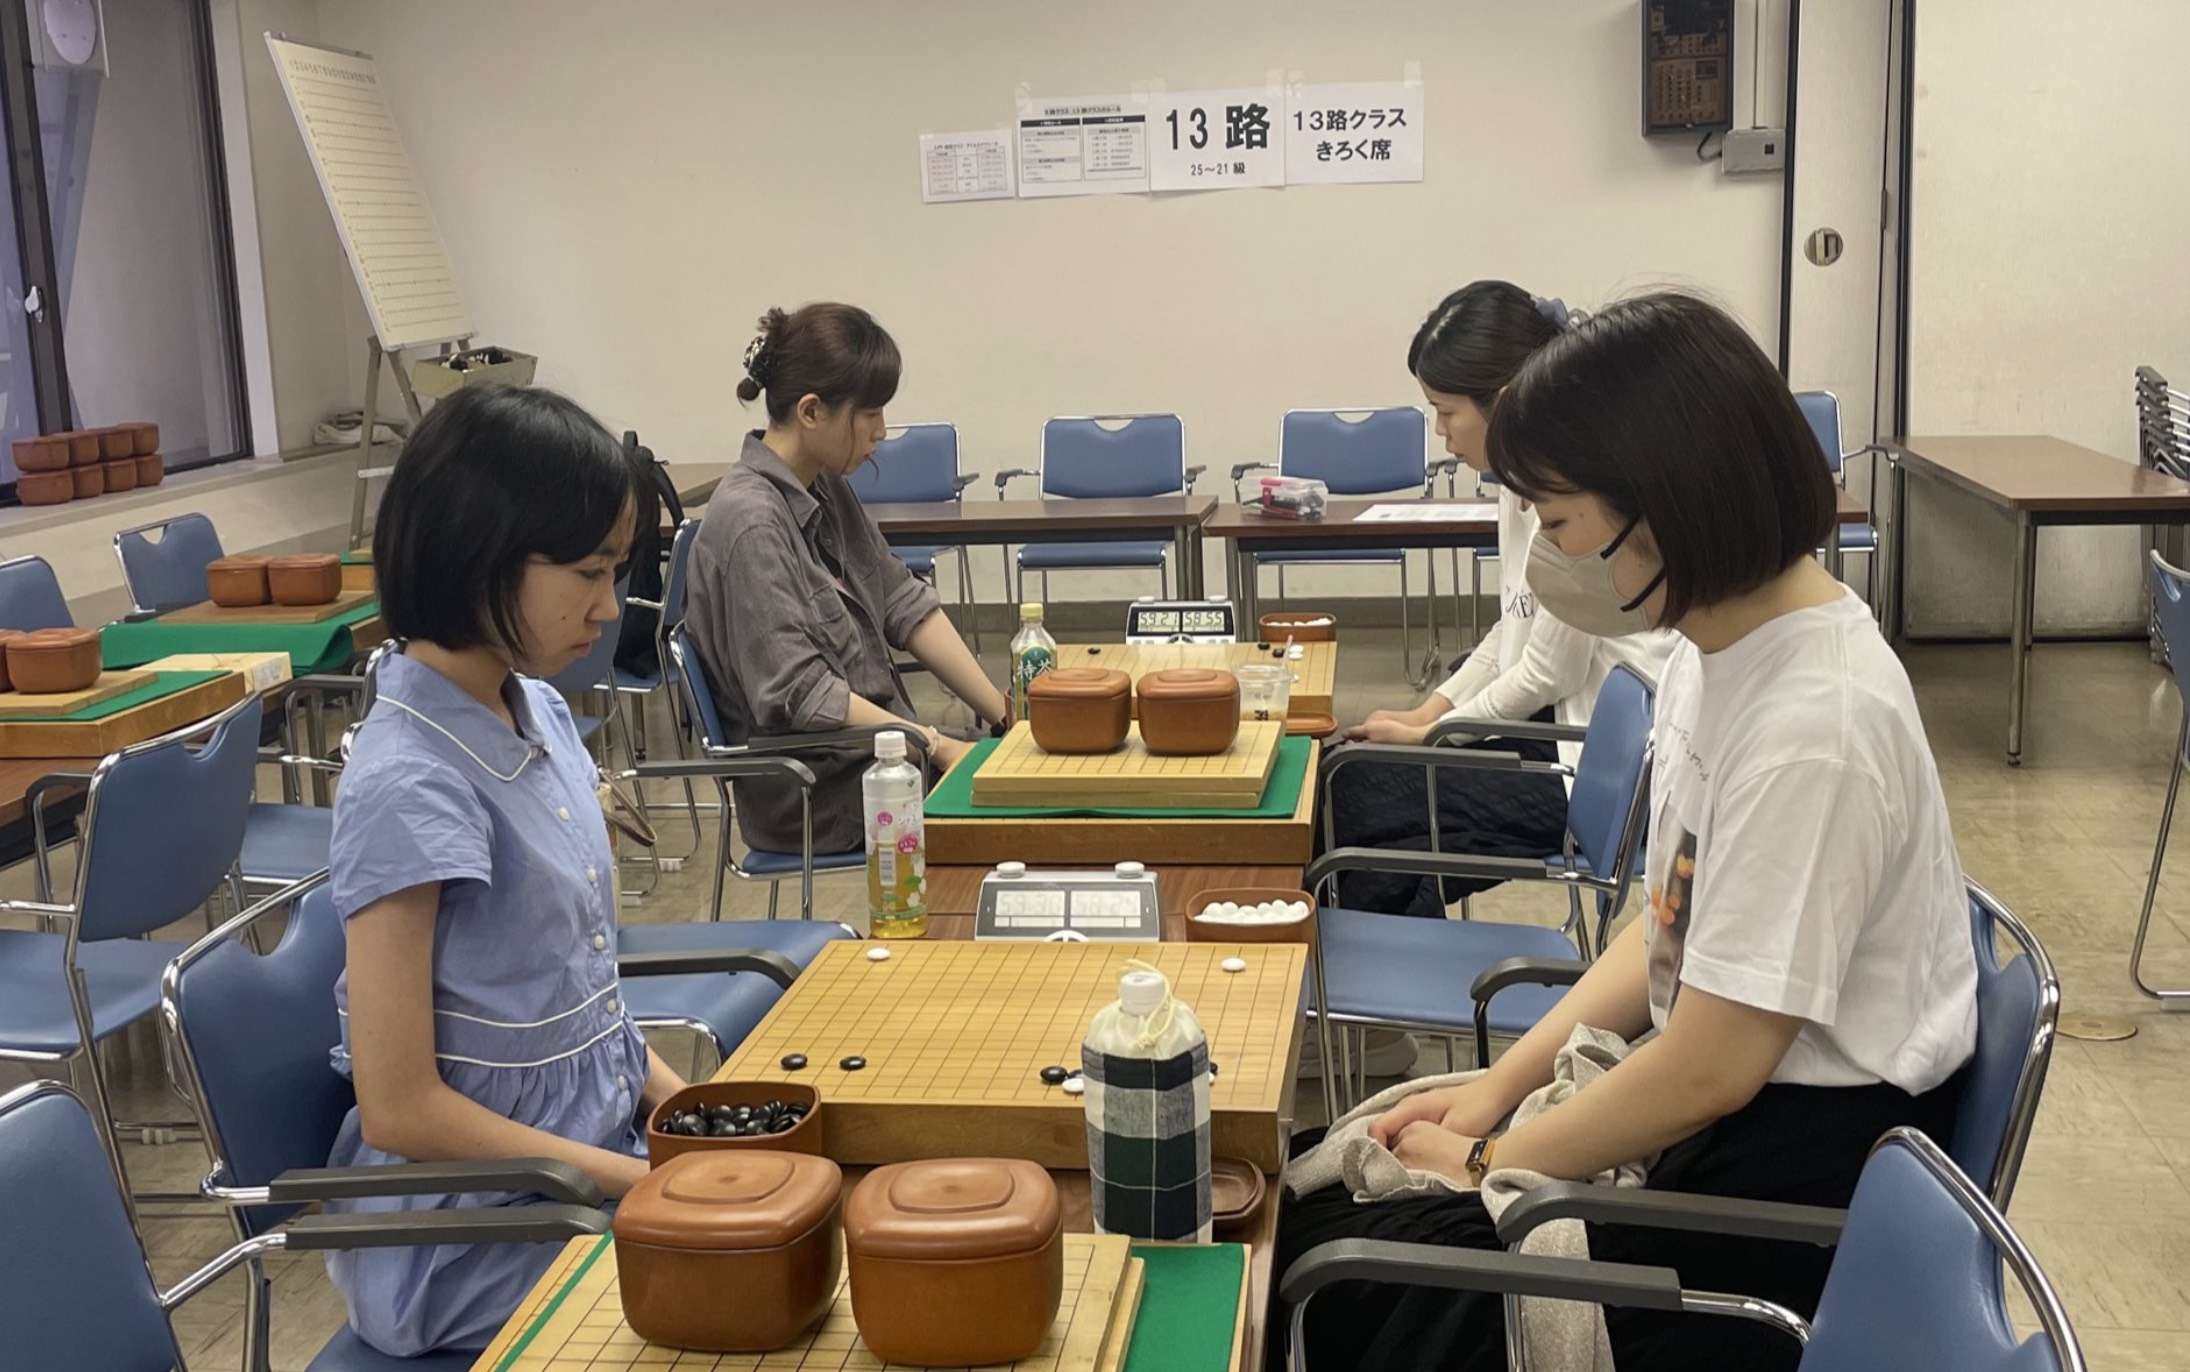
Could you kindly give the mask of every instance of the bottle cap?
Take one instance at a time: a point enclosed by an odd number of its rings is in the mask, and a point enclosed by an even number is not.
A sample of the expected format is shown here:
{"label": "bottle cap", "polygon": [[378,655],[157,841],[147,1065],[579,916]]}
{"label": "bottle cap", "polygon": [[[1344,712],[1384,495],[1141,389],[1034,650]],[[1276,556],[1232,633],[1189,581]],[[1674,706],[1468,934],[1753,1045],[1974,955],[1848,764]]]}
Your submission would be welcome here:
{"label": "bottle cap", "polygon": [[904,733],[897,730],[887,730],[875,735],[875,756],[881,761],[903,761],[907,754],[907,741]]}
{"label": "bottle cap", "polygon": [[1043,607],[1040,602],[1027,602],[1021,604],[1019,611],[1019,618],[1022,623],[1033,622],[1038,622],[1042,619]]}
{"label": "bottle cap", "polygon": [[1160,1007],[1168,993],[1168,983],[1161,973],[1150,971],[1131,971],[1120,975],[1120,1006],[1128,1013],[1145,1017]]}

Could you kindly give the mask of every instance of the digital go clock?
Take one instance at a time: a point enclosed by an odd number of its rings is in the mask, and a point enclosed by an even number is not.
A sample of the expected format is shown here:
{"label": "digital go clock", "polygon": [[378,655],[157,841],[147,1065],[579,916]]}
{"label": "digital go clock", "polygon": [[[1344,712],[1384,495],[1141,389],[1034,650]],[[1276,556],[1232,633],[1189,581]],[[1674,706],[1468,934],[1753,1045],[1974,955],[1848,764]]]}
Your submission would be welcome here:
{"label": "digital go clock", "polygon": [[1125,641],[1130,644],[1230,644],[1238,641],[1236,612],[1232,601],[1221,599],[1199,600],[1161,600],[1146,596],[1129,605]]}

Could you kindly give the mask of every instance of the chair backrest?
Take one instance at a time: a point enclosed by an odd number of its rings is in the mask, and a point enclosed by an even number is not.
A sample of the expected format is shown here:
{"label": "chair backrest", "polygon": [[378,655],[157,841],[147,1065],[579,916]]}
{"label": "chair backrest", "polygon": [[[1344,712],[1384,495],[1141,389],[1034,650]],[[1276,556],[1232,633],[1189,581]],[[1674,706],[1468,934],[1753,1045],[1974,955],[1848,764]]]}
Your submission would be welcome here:
{"label": "chair backrest", "polygon": [[[2081,1372],[2085,1363],[2065,1311],[2046,1276],[1999,1211],[1932,1141],[1912,1129],[1895,1129],[1878,1142],[1861,1174],[1799,1366],[1803,1372]],[[2040,1331],[2022,1340],[2011,1325],[2002,1288],[2003,1263],[2021,1285],[2039,1319]]]}
{"label": "chair backrest", "polygon": [[1183,421],[1174,413],[1125,416],[1053,417],[1043,427],[1040,460],[1040,484],[1043,495],[1076,498],[1127,498],[1178,494],[1185,486]]}
{"label": "chair backrest", "polygon": [[627,577],[616,582],[615,591],[618,614],[614,621],[601,626],[600,637],[586,655],[547,681],[549,685],[565,696],[574,696],[608,685],[612,677],[629,583]]}
{"label": "chair backrest", "polygon": [[5,1196],[10,1240],[0,1247],[0,1331],[5,1331],[7,1366],[29,1368],[96,1368],[113,1372],[163,1372],[180,1365],[180,1351],[158,1300],[146,1256],[123,1205],[117,1179],[84,1104],[63,1085],[40,1080],[0,1097],[0,1196]]}
{"label": "chair backrest", "polygon": [[1829,470],[1836,476],[1841,472],[1844,458],[1841,436],[1840,407],[1835,393],[1820,390],[1797,392],[1795,398],[1821,448]]}
{"label": "chair backrest", "polygon": [[864,503],[915,503],[948,501],[960,498],[955,479],[959,476],[959,438],[954,423],[931,422],[891,427],[868,461],[848,479],[854,491]]}
{"label": "chair backrest", "polygon": [[678,524],[673,535],[665,578],[661,624],[665,633],[684,623],[691,549],[699,529],[699,521],[688,519]]}
{"label": "chair backrest", "polygon": [[[322,884],[293,905],[280,942],[264,956],[255,954],[229,925],[200,941],[170,964],[163,987],[163,1026],[198,1116],[219,1185],[258,1188],[290,1169],[323,1167],[355,1097],[351,1083],[329,1065],[329,1051],[341,1038],[333,990],[345,964],[345,936],[329,887]],[[242,1238],[267,1231],[288,1217],[297,1207],[260,1206],[239,1208],[236,1219]]]}
{"label": "chair backrest", "polygon": [[48,562],[40,556],[31,555],[0,561],[0,629],[27,630],[73,627],[74,622],[56,575]]}
{"label": "chair backrest", "polygon": [[[1968,889],[1970,925],[1977,970],[1977,1044],[1967,1071],[1948,1148],[1956,1164],[2004,1211],[2011,1198],[2053,1049],[2061,996],[2060,982],[2048,955],[2026,927],[1990,893],[1970,882]],[[2003,962],[1997,936],[2003,931],[2021,954]]]}
{"label": "chair backrest", "polygon": [[1568,811],[1568,830],[1578,854],[1588,862],[1590,871],[1603,879],[1626,879],[1641,827],[1634,822],[1644,808],[1655,688],[1625,664],[1608,673],[1591,716],[1575,772]]}
{"label": "chair backrest", "polygon": [[704,751],[729,745],[705,672],[701,657],[686,628],[680,624],[668,635],[669,668],[672,678],[683,692],[698,742]]}
{"label": "chair backrest", "polygon": [[623,443],[628,460],[644,468],[672,528],[683,523],[686,517],[682,500],[665,465],[657,460],[652,450],[641,444],[636,431],[625,431]]}
{"label": "chair backrest", "polygon": [[2190,712],[2190,572],[2170,565],[2156,549],[2148,552],[2148,570],[2155,615],[2161,636],[2186,712]]}
{"label": "chair backrest", "polygon": [[262,708],[258,696],[251,694],[216,718],[127,748],[102,760],[92,774],[85,815],[73,937],[86,941],[143,936],[194,913],[226,881],[239,858],[254,788]]}
{"label": "chair backrest", "polygon": [[128,592],[138,610],[170,609],[200,603],[209,597],[206,566],[223,556],[221,542],[209,518],[194,512],[166,521],[123,531],[114,537]]}
{"label": "chair backrest", "polygon": [[1369,409],[1293,410],[1282,417],[1278,464],[1282,475],[1321,480],[1334,495],[1364,495],[1422,489],[1427,475],[1426,424],[1422,410],[1409,406]]}

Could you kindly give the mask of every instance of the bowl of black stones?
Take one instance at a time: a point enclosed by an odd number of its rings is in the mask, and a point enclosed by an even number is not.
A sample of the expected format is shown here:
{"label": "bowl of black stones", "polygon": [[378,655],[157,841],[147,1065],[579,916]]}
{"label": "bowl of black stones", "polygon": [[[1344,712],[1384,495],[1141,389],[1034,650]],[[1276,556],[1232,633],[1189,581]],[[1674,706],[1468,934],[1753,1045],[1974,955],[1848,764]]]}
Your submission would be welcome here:
{"label": "bowl of black stones", "polygon": [[816,1088],[790,1082],[704,1082],[679,1090],[658,1106],[648,1120],[647,1139],[650,1164],[657,1167],[673,1157],[698,1149],[759,1149],[822,1155],[821,1102]]}

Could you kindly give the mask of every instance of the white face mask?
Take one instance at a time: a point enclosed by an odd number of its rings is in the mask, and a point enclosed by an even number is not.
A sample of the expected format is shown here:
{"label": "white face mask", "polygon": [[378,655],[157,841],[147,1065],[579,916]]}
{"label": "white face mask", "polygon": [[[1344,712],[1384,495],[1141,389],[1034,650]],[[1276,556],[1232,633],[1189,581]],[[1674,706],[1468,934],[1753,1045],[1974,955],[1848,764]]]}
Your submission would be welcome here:
{"label": "white face mask", "polygon": [[1527,580],[1540,608],[1577,630],[1598,637],[1618,637],[1640,633],[1652,627],[1642,605],[1666,578],[1662,567],[1638,596],[1626,601],[1613,585],[1611,559],[1637,526],[1640,520],[1632,521],[1600,551],[1579,556],[1568,556],[1540,532],[1532,541],[1528,559]]}

